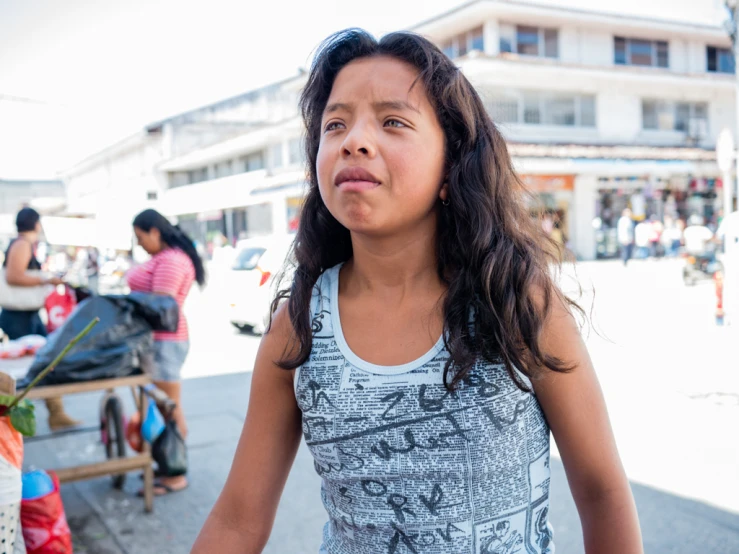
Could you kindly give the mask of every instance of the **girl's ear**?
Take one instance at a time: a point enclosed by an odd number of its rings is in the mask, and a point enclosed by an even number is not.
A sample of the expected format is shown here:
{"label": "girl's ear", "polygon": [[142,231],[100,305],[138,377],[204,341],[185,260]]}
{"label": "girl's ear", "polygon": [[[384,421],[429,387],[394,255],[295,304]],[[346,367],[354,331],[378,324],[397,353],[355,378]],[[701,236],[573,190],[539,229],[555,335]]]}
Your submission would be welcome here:
{"label": "girl's ear", "polygon": [[440,190],[439,195],[440,200],[443,202],[447,201],[449,193],[448,192],[448,183],[444,182]]}

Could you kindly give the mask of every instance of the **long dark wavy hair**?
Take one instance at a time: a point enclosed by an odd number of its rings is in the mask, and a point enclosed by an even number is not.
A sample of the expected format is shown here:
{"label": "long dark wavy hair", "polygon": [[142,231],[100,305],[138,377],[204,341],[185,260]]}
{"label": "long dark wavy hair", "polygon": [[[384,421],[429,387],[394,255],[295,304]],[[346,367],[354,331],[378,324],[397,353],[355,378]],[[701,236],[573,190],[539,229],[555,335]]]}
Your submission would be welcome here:
{"label": "long dark wavy hair", "polygon": [[195,269],[195,278],[199,286],[204,287],[206,280],[206,274],[203,262],[198,253],[191,238],[177,225],[173,225],[169,220],[156,210],[152,209],[146,209],[137,215],[134,219],[133,226],[138,228],[148,233],[153,227],[159,230],[163,242],[170,247],[178,248],[187,254],[191,260]]}
{"label": "long dark wavy hair", "polygon": [[451,390],[466,378],[477,360],[483,358],[494,363],[502,361],[516,384],[523,390],[530,390],[518,372],[535,379],[545,368],[562,373],[572,369],[566,363],[542,350],[539,340],[554,294],[568,305],[577,306],[561,294],[550,273],[550,264],[558,262],[540,224],[529,214],[526,191],[513,169],[505,141],[487,113],[478,93],[452,61],[427,39],[409,32],[390,33],[378,41],[364,30],[352,29],[333,34],[319,48],[299,103],[306,128],[305,144],[309,185],[292,254],[296,267],[291,287],[279,290],[271,308],[273,314],[280,302],[289,298],[288,308],[295,339],[278,363],[283,369],[294,369],[307,361],[312,347],[310,304],[313,288],[322,272],[352,257],[351,233],[334,218],[320,197],[316,164],[321,134],[321,120],[336,76],[344,66],[360,58],[387,56],[406,62],[419,71],[415,86],[423,85],[445,135],[449,206],[438,205],[438,276],[449,287],[443,305],[445,340],[450,356],[444,371],[444,383]]}

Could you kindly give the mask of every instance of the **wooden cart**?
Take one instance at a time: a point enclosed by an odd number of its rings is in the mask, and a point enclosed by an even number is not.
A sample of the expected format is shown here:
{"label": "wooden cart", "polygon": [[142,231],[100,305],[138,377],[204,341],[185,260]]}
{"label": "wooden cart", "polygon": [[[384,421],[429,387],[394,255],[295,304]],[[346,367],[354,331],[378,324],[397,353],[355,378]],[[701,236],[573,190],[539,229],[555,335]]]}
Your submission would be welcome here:
{"label": "wooden cart", "polygon": [[36,387],[30,391],[26,398],[39,400],[102,391],[106,392],[101,417],[102,425],[92,428],[74,428],[45,435],[27,438],[27,442],[57,437],[67,434],[97,431],[103,435],[106,449],[107,461],[64,468],[44,468],[55,470],[61,483],[65,483],[111,475],[113,479],[113,487],[122,488],[126,473],[141,470],[144,475],[144,503],[146,512],[153,511],[153,499],[154,475],[152,465],[151,446],[143,440],[143,452],[132,456],[127,455],[126,441],[121,402],[114,390],[120,387],[130,387],[134,397],[142,423],[144,420],[150,395],[160,405],[170,409],[173,405],[166,395],[157,389],[148,390],[144,388],[152,382],[150,377],[144,373],[127,377],[67,384]]}

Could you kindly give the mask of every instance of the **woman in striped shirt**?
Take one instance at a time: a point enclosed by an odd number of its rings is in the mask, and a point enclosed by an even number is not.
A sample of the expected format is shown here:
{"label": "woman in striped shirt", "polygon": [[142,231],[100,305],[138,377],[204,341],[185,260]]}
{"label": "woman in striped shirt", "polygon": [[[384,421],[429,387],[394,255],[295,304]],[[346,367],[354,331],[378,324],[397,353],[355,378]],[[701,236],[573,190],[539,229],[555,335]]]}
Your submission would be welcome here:
{"label": "woman in striped shirt", "polygon": [[[131,270],[127,275],[128,286],[134,291],[169,295],[176,300],[180,308],[179,326],[176,332],[155,332],[153,375],[154,384],[168,395],[177,405],[173,415],[183,439],[187,437],[187,426],[181,403],[181,386],[180,373],[189,349],[189,337],[187,323],[182,310],[186,298],[195,280],[202,287],[205,282],[204,266],[190,238],[176,226],[172,224],[162,215],[151,208],[139,214],[133,221],[134,232],[140,246],[152,257],[149,261]],[[155,494],[161,495],[187,488],[186,476],[172,477],[162,476],[156,481]]]}

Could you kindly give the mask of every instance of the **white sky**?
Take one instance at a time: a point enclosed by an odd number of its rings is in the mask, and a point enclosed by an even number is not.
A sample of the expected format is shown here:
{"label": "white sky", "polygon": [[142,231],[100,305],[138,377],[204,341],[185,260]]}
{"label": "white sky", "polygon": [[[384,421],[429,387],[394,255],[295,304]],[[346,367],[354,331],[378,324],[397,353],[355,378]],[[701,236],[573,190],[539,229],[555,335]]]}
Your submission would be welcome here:
{"label": "white sky", "polygon": [[[211,0],[196,2],[181,0],[0,0],[0,178],[45,177],[141,128],[144,124],[243,92],[295,74],[298,68],[306,65],[312,50],[327,34],[357,25],[379,35],[413,25],[462,4],[466,0],[374,0],[370,2],[341,2],[333,0]],[[719,0],[564,0],[530,0],[538,4],[564,4],[591,10],[614,11],[614,5],[635,14],[657,17],[665,13],[695,21],[709,22]],[[25,97],[36,102],[17,101]]]}

